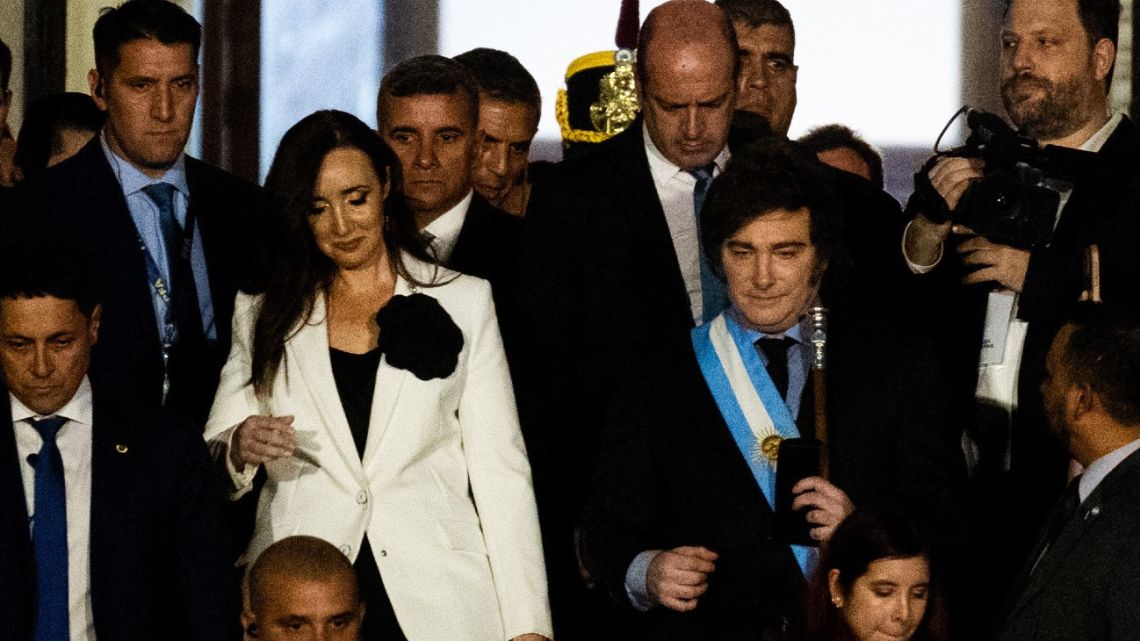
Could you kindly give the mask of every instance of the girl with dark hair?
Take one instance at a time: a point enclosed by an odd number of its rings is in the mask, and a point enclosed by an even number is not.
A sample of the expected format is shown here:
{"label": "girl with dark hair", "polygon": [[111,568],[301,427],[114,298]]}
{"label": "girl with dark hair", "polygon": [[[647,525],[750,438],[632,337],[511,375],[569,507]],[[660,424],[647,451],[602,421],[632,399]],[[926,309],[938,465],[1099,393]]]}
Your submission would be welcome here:
{"label": "girl with dark hair", "polygon": [[206,437],[232,478],[234,499],[251,490],[254,473],[264,466],[268,480],[260,495],[255,530],[244,560],[253,561],[264,548],[289,535],[313,535],[335,544],[354,562],[367,608],[362,639],[445,639],[536,638],[532,633],[551,636],[544,567],[530,475],[488,283],[439,268],[431,259],[401,196],[400,164],[391,150],[363,122],[344,112],[322,111],[303,119],[284,135],[265,184],[271,223],[267,231],[270,275],[259,294],[239,293],[235,308],[233,345],[206,429]]}
{"label": "girl with dark hair", "polygon": [[929,548],[909,521],[890,510],[872,507],[864,507],[855,510],[841,522],[824,548],[811,593],[809,636],[810,641],[944,641],[948,638],[943,604],[932,576]]}

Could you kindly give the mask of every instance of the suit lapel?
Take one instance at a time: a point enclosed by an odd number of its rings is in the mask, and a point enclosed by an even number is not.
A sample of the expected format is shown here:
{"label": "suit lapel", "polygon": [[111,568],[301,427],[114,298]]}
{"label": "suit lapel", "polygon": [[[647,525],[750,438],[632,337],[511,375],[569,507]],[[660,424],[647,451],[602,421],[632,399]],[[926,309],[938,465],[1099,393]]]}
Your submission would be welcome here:
{"label": "suit lapel", "polygon": [[446,267],[457,271],[482,276],[478,271],[480,266],[472,263],[473,256],[468,256],[473,252],[467,248],[481,247],[481,219],[484,214],[482,207],[485,203],[479,193],[474,193],[459,234]]}
{"label": "suit lapel", "polygon": [[24,461],[20,460],[16,446],[9,399],[6,388],[0,383],[0,594],[6,595],[0,605],[0,630],[13,630],[18,638],[30,638],[32,622],[31,598],[35,594],[33,553],[29,528],[29,520],[20,468]]}
{"label": "suit lapel", "polygon": [[[377,463],[381,440],[387,432],[403,387],[409,373],[407,370],[395,368],[388,364],[386,355],[381,360],[377,373],[370,415],[369,430],[363,460],[364,468],[371,475],[373,466]],[[408,281],[402,276],[398,276],[394,295],[407,295],[414,293]]]}
{"label": "suit lapel", "polygon": [[25,463],[19,456],[15,441],[15,433],[12,423],[10,402],[6,388],[0,384],[0,443],[0,530],[3,534],[0,540],[6,546],[21,541],[30,545],[29,517],[20,466]]}
{"label": "suit lapel", "polygon": [[223,238],[223,230],[219,228],[219,219],[214,214],[217,208],[215,194],[210,181],[203,179],[201,163],[187,155],[186,160],[186,169],[187,183],[190,194],[188,206],[188,215],[193,217],[200,234],[206,264],[210,296],[215,313],[215,324],[219,343],[228,345],[231,328],[222,319],[230,318],[233,313],[221,313],[223,308],[232,307],[232,292],[236,290],[236,285],[225,282],[230,274],[228,254],[225,250],[227,239]]}
{"label": "suit lapel", "polygon": [[114,592],[116,577],[122,576],[117,567],[123,562],[119,557],[124,549],[129,549],[133,531],[138,530],[141,507],[135,504],[139,486],[145,479],[136,479],[136,457],[146,456],[133,428],[134,422],[109,403],[98,387],[93,387],[93,402],[90,527],[89,536],[90,582],[96,628],[100,630],[100,595]]}
{"label": "suit lapel", "polygon": [[349,469],[358,480],[362,480],[363,472],[344,410],[340,402],[329,353],[326,301],[324,294],[319,294],[316,298],[310,320],[302,323],[299,332],[285,344],[289,362],[295,364],[328,430],[335,447]]}
{"label": "suit lapel", "polygon": [[1117,486],[1135,483],[1140,475],[1140,452],[1135,452],[1122,462],[1105,478],[1081,505],[1075,518],[1066,524],[1042,557],[1034,571],[1033,564],[1041,554],[1044,541],[1039,539],[1032,555],[1026,560],[1026,566],[1016,584],[1018,590],[1008,618],[1012,619],[1031,602],[1041,589],[1050,584],[1053,575],[1070,560],[1072,551],[1078,548],[1083,536],[1095,527],[1099,519],[1105,518],[1105,511],[1119,506],[1110,505],[1114,490]]}
{"label": "suit lapel", "polygon": [[617,157],[630,161],[623,167],[616,167],[610,173],[613,181],[609,186],[613,198],[624,211],[631,212],[629,229],[634,235],[633,241],[644,246],[651,253],[648,257],[651,269],[659,269],[659,282],[672,284],[667,287],[669,298],[676,303],[669,307],[684,313],[677,316],[685,322],[678,327],[693,327],[689,297],[669,228],[650,168],[645,147],[643,128],[640,119],[629,128],[635,129],[635,134],[628,137],[623,144],[629,147]]}

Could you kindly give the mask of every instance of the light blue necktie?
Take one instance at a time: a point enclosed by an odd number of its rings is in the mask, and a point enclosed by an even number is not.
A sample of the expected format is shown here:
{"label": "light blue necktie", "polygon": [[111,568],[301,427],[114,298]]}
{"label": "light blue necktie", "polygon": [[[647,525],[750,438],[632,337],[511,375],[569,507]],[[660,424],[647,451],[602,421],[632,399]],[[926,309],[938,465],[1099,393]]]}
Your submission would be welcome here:
{"label": "light blue necktie", "polygon": [[714,273],[703,250],[703,245],[700,240],[701,212],[705,198],[713,178],[714,163],[691,170],[689,173],[697,179],[693,194],[693,201],[698,233],[698,242],[700,261],[700,277],[702,296],[702,321],[707,323],[728,307],[729,302],[725,285]]}
{"label": "light blue necktie", "polygon": [[69,641],[68,580],[68,556],[65,479],[62,458],[56,442],[58,432],[68,419],[58,416],[30,422],[44,440],[35,462],[35,477],[34,515],[32,536],[36,566],[37,594],[34,641]]}

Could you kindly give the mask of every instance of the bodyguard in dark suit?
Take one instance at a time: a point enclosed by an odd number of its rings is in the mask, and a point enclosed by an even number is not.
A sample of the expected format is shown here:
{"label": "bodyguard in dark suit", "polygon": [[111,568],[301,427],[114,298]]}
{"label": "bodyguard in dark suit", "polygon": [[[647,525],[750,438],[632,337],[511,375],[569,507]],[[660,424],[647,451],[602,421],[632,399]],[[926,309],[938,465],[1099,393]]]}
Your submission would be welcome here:
{"label": "bodyguard in dark suit", "polygon": [[1045,379],[1041,390],[1050,425],[1084,472],[1073,480],[1051,514],[1023,568],[997,621],[997,640],[1012,641],[1140,639],[1140,545],[1140,390],[1140,323],[1136,317],[1102,305],[1083,309],[1059,330],[1048,352]]}
{"label": "bodyguard in dark suit", "polygon": [[90,287],[65,253],[66,245],[40,242],[38,252],[23,252],[8,246],[0,279],[0,359],[3,373],[0,407],[0,594],[0,638],[22,641],[177,639],[207,641],[238,639],[240,601],[221,512],[223,501],[198,427],[153,408],[132,403],[127,391],[89,382],[86,375],[92,346],[100,336],[101,312]]}
{"label": "bodyguard in dark suit", "polygon": [[183,149],[190,132],[197,96],[200,25],[173,3],[133,1],[102,14],[94,29],[97,68],[88,75],[96,105],[108,114],[104,131],[72,158],[21,187],[22,221],[81,239],[93,265],[100,272],[99,295],[104,308],[102,337],[93,356],[92,379],[131,390],[143,404],[165,408],[203,424],[229,347],[232,307],[239,281],[256,254],[250,231],[259,193],[253,185],[187,156]]}
{"label": "bodyguard in dark suit", "polygon": [[[506,311],[512,298],[515,262],[521,233],[521,220],[496,208],[474,191],[471,177],[475,159],[479,110],[479,90],[469,71],[460,62],[439,56],[420,56],[400,63],[385,75],[377,97],[377,121],[380,134],[400,159],[403,172],[402,190],[439,262],[447,267],[490,281],[501,324],[510,314]],[[509,350],[511,332],[504,328],[503,335]]]}
{"label": "bodyguard in dark suit", "polygon": [[[816,550],[779,538],[773,509],[775,476],[772,442],[815,435],[810,334],[802,319],[816,301],[823,273],[841,240],[838,211],[827,195],[827,178],[816,164],[778,147],[763,155],[739,154],[714,185],[702,213],[702,240],[711,264],[726,277],[731,306],[726,312],[677,341],[657,341],[632,359],[608,413],[595,491],[582,535],[586,567],[617,601],[642,611],[640,639],[793,639],[804,623],[806,580],[814,569]],[[830,478],[810,477],[796,483],[794,507],[805,512],[813,540],[824,541],[855,504],[888,503],[910,512],[947,554],[963,532],[958,501],[965,473],[954,435],[946,426],[943,392],[927,349],[906,334],[837,314],[828,325],[826,381]]]}

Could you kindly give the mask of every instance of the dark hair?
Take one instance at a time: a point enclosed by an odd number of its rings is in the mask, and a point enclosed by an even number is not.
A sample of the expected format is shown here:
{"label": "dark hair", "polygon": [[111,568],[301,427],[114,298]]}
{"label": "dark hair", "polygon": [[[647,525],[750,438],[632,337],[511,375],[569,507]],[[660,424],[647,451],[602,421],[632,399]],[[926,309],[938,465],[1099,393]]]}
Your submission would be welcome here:
{"label": "dark hair", "polygon": [[541,94],[536,81],[526,68],[512,55],[504,51],[487,48],[476,48],[453,57],[468,70],[481,92],[490,98],[507,102],[522,103],[533,109],[537,116],[541,111]]}
{"label": "dark hair", "polygon": [[785,26],[791,31],[794,45],[794,25],[789,11],[777,0],[716,0],[715,4],[721,7],[733,23],[741,22],[752,28],[756,28],[764,25]]}
{"label": "dark hair", "polygon": [[26,180],[46,170],[51,156],[60,152],[63,144],[62,132],[69,129],[97,133],[103,126],[105,116],[88,94],[65,92],[39,98],[30,105],[20,130],[15,155],[15,161],[22,171]]}
{"label": "dark hair", "polygon": [[829,586],[829,574],[831,570],[839,570],[838,581],[842,593],[849,595],[856,580],[867,572],[871,563],[878,560],[921,557],[926,559],[931,568],[931,579],[928,587],[926,612],[913,637],[912,641],[943,641],[948,638],[945,609],[940,591],[935,580],[930,548],[910,521],[895,510],[880,506],[865,506],[856,509],[841,522],[822,551],[820,562],[810,590],[808,636],[812,641],[818,641],[853,638],[850,630],[832,601]]}
{"label": "dark hair", "polygon": [[177,5],[165,0],[128,0],[117,7],[104,9],[95,24],[93,34],[97,71],[102,78],[107,78],[121,62],[121,47],[128,42],[145,39],[154,39],[166,45],[186,43],[192,46],[194,60],[197,61],[201,40],[201,26],[196,20]]}
{"label": "dark hair", "polygon": [[297,330],[299,321],[307,321],[313,310],[316,297],[328,289],[337,270],[336,266],[318,247],[308,222],[310,208],[321,165],[332,150],[343,148],[358,149],[367,155],[377,176],[390,187],[383,203],[384,242],[393,270],[416,285],[426,286],[407,271],[403,259],[404,252],[425,262],[433,262],[417,229],[412,212],[402,198],[402,175],[398,158],[376,133],[353,115],[339,111],[327,110],[313,113],[292,126],[282,138],[267,176],[264,190],[268,201],[267,260],[272,278],[266,279],[263,298],[254,329],[251,381],[258,395],[266,394],[285,356],[285,343]]}
{"label": "dark hair", "polygon": [[479,100],[477,83],[465,66],[455,60],[437,55],[423,55],[406,60],[398,64],[383,77],[378,93],[377,102],[377,126],[382,128],[387,100],[392,97],[407,97],[421,95],[446,95],[463,94],[467,101],[473,129],[478,121]]}
{"label": "dark hair", "polygon": [[[660,6],[650,12],[640,29],[638,36],[638,47],[635,61],[639,88],[643,93],[648,84],[647,61],[649,57],[650,45],[657,34]],[[729,45],[733,60],[732,76],[734,80],[739,79],[742,63],[738,54],[739,46],[732,23],[724,11],[720,11],[718,26],[725,42]]]}
{"label": "dark hair", "polygon": [[1067,344],[1063,347],[1061,359],[1072,382],[1088,385],[1099,398],[1109,416],[1117,422],[1132,426],[1140,426],[1140,320],[1135,309],[1124,309],[1105,304],[1078,305],[1069,316],[1068,322],[1073,328]]}
{"label": "dark hair", "polygon": [[855,152],[870,168],[871,182],[881,189],[883,185],[883,158],[871,145],[861,138],[851,129],[841,124],[831,124],[813,128],[798,141],[813,153],[818,154],[825,151],[846,148]]}
{"label": "dark hair", "polygon": [[0,39],[0,91],[8,91],[12,68],[12,54],[10,48]]}
{"label": "dark hair", "polygon": [[87,252],[80,245],[79,240],[52,228],[52,223],[11,215],[9,222],[0,233],[0,299],[23,299],[49,296],[63,300],[74,300],[83,315],[90,318],[98,302],[94,271],[91,267]]}
{"label": "dark hair", "polygon": [[1106,38],[1110,40],[1114,46],[1118,44],[1118,39],[1121,4],[1119,0],[1078,0],[1078,12],[1083,26],[1090,39],[1090,44],[1094,44],[1101,39]]}
{"label": "dark hair", "polygon": [[817,161],[788,141],[774,138],[762,138],[732,148],[733,156],[725,171],[714,180],[701,210],[700,232],[702,248],[710,264],[718,274],[723,274],[721,247],[734,234],[755,219],[777,210],[794,211],[805,208],[809,211],[811,241],[815,248],[818,264],[822,265],[837,255],[841,237],[842,221],[839,206],[823,169]]}

